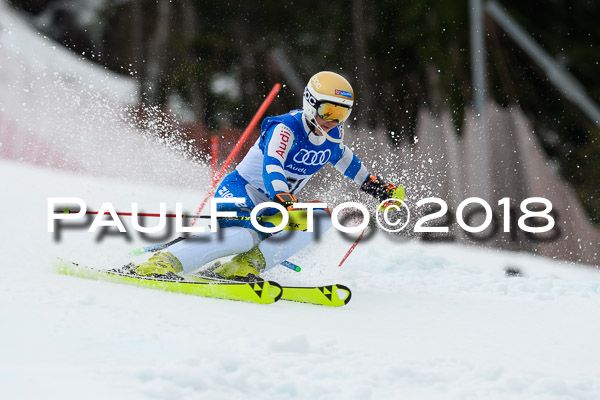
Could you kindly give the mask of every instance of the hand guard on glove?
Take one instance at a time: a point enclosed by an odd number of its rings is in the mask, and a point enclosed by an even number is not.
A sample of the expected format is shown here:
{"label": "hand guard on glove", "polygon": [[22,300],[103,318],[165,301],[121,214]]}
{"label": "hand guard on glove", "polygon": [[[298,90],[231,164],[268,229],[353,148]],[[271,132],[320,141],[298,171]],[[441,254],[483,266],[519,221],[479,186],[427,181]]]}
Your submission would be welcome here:
{"label": "hand guard on glove", "polygon": [[[276,195],[273,201],[284,206],[287,210],[289,219],[288,224],[281,230],[286,231],[306,231],[308,228],[308,223],[307,210],[300,208],[293,208],[295,199],[294,196],[288,193],[281,193]],[[261,216],[261,221],[272,225],[273,226],[278,226],[281,224],[283,217],[281,211],[273,215],[265,215]],[[331,217],[331,212],[327,207],[322,209]],[[320,201],[308,201],[305,203],[324,203]],[[288,199],[288,196],[290,196],[292,200]]]}
{"label": "hand guard on glove", "polygon": [[279,193],[274,196],[273,201],[278,204],[282,205],[285,209],[289,211],[293,209],[293,205],[298,201],[296,199],[292,194],[288,193]]}
{"label": "hand guard on glove", "polygon": [[[382,202],[388,199],[393,198],[398,199],[404,201],[404,189],[402,186],[398,187],[393,183],[389,182],[387,183],[383,183],[383,180],[379,177],[373,175],[369,175],[361,186],[361,190],[371,195],[378,200]],[[385,207],[394,203],[384,204],[382,205]]]}

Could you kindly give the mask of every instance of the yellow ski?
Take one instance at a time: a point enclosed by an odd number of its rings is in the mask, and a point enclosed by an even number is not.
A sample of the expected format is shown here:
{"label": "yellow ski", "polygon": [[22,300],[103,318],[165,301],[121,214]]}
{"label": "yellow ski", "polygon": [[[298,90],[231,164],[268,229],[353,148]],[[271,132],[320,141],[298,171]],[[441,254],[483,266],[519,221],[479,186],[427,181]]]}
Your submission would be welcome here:
{"label": "yellow ski", "polygon": [[340,284],[335,284],[333,285],[310,287],[296,287],[282,286],[283,292],[281,300],[285,300],[298,302],[337,307],[347,305],[351,298],[351,292],[349,288]]}
{"label": "yellow ski", "polygon": [[59,259],[55,264],[56,271],[60,274],[95,280],[99,280],[148,288],[193,295],[266,304],[274,303],[280,299],[282,294],[282,287],[275,282],[265,281],[248,283],[242,282],[213,282],[182,279],[181,280],[138,276],[120,272],[116,270],[104,270],[87,267],[71,262]]}
{"label": "yellow ski", "polygon": [[[283,292],[281,300],[291,301],[319,305],[337,307],[347,305],[351,298],[351,291],[347,286],[338,284],[333,285],[298,287],[287,286],[281,285]],[[210,276],[203,276],[202,273],[189,275],[189,278],[201,282],[236,282],[229,280],[221,279]]]}

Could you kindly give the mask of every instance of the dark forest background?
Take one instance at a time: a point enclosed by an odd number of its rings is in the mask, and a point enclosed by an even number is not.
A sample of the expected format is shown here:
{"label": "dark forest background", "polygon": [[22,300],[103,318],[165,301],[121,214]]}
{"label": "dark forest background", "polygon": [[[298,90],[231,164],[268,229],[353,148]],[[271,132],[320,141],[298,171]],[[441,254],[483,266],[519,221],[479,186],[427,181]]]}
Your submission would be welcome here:
{"label": "dark forest background", "polygon": [[[469,2],[433,0],[341,0],[289,2],[277,0],[235,2],[219,0],[10,0],[11,4],[26,13],[37,28],[53,39],[109,69],[137,79],[140,86],[140,104],[159,106],[167,110],[176,104],[185,111],[180,114],[207,130],[243,129],[275,81],[285,85],[270,111],[278,114],[301,106],[303,85],[313,73],[326,69],[339,72],[352,82],[358,97],[350,125],[358,129],[384,129],[394,141],[414,135],[418,109],[425,106],[436,112],[445,107],[451,110],[459,135],[466,108],[472,106],[469,37]],[[542,71],[491,19],[486,18],[487,82],[489,95],[502,106],[519,105],[534,123],[535,131],[560,174],[574,186],[591,219],[600,225],[600,129],[550,83]],[[529,32],[538,43],[579,80],[595,103],[600,103],[600,2],[589,0],[501,0],[500,4]]]}

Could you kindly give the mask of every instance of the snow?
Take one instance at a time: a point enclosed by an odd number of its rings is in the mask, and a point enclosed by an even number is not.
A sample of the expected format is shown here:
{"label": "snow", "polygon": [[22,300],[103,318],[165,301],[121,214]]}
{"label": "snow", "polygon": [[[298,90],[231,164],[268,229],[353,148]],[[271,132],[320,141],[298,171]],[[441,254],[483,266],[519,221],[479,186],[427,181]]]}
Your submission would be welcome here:
{"label": "snow", "polygon": [[[337,265],[354,240],[334,231],[291,260],[304,268],[300,274],[281,267],[271,271],[264,277],[291,285],[341,283],[353,289],[352,301],[340,309],[285,302],[263,305],[190,296],[59,275],[51,267],[55,256],[102,268],[116,267],[130,261],[128,251],[150,243],[131,229],[131,220],[122,219],[130,234],[103,235],[88,233],[85,226],[60,230],[60,238],[47,231],[47,197],[81,197],[93,211],[109,201],[120,211],[130,211],[131,202],[139,202],[141,212],[157,212],[160,201],[172,212],[176,202],[183,202],[185,214],[195,212],[206,191],[206,167],[162,150],[154,152],[161,162],[153,163],[134,133],[118,124],[122,107],[135,97],[135,83],[96,68],[36,35],[0,0],[0,93],[0,116],[20,123],[23,131],[44,138],[61,148],[68,137],[68,153],[92,164],[84,175],[53,170],[0,159],[3,192],[0,209],[0,399],[12,399],[313,399],[596,399],[600,398],[599,336],[600,272],[595,268],[561,263],[541,257],[453,245],[429,245],[383,234],[367,235],[341,269]],[[107,143],[119,143],[118,148],[93,148],[88,158],[81,147],[103,131],[117,132]],[[151,183],[139,179],[150,167],[174,172]],[[520,269],[522,277],[506,277],[506,268]],[[169,233],[155,242],[167,241],[175,235]],[[108,100],[96,102],[96,91]],[[133,149],[129,157],[122,157],[124,149]]]}
{"label": "snow", "polygon": [[206,185],[211,180],[203,166],[191,161],[199,157],[185,137],[181,128],[175,121],[171,122],[156,108],[145,108],[141,111],[151,117],[148,121],[142,120],[132,107],[137,101],[137,85],[134,79],[111,72],[79,56],[35,31],[10,7],[0,0],[0,156],[84,172],[88,174],[105,176],[138,182],[142,180],[156,184],[176,186]]}
{"label": "snow", "polygon": [[[4,60],[5,68],[11,69],[15,67],[8,60],[18,61],[21,75],[27,75],[31,80],[30,85],[35,86],[33,79],[38,80],[37,74],[52,75],[77,86],[78,90],[92,89],[96,92],[113,97],[121,104],[132,104],[137,94],[135,81],[111,72],[79,56],[31,28],[14,9],[1,0],[0,5],[0,47],[6,60]],[[11,76],[9,72],[3,70],[3,77]],[[92,2],[87,2],[89,7],[93,7]]]}
{"label": "snow", "polygon": [[[129,243],[122,235],[105,236],[102,241],[84,229],[63,231],[60,243],[47,230],[47,196],[81,196],[91,209],[109,201],[126,212],[134,200],[146,211],[156,211],[159,200],[171,205],[180,200],[185,208],[194,209],[202,198],[201,193],[165,187],[119,183],[106,178],[80,176],[0,160],[5,194],[1,210],[2,276],[0,280],[0,397],[14,399],[47,398],[74,399],[126,398],[131,399],[321,398],[516,399],[597,399],[600,395],[598,352],[600,276],[596,269],[564,264],[540,257],[450,245],[427,245],[377,234],[363,241],[341,269],[336,266],[351,242],[332,230],[309,250],[291,259],[304,267],[301,274],[278,267],[267,276],[284,284],[344,283],[354,291],[351,303],[339,309],[284,302],[267,306],[189,296],[59,275],[52,270],[52,259],[58,256],[96,266],[110,267],[128,262],[127,251],[147,243],[132,231]],[[507,277],[504,268],[521,268],[523,277]]]}

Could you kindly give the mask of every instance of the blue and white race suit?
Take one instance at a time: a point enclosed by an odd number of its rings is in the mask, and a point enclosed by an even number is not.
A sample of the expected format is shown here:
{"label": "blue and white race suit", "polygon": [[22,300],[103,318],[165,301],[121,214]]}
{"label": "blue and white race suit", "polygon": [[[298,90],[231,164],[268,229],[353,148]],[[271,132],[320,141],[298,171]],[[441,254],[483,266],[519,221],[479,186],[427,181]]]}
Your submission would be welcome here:
{"label": "blue and white race suit", "polygon": [[[244,199],[236,204],[227,203],[218,205],[220,210],[235,211],[241,216],[249,216],[252,209],[260,203],[271,201],[276,194],[286,192],[297,194],[312,176],[328,162],[332,164],[343,174],[361,185],[368,176],[368,172],[356,155],[343,143],[335,143],[315,134],[309,127],[304,118],[302,110],[294,110],[287,114],[267,118],[262,122],[261,135],[236,169],[224,179],[217,190],[215,197],[228,198],[235,197]],[[176,243],[169,247],[169,251],[180,260],[185,271],[190,272],[218,258],[248,251],[257,245],[265,260],[265,269],[270,269],[292,256],[318,238],[317,232],[303,231],[281,232],[270,235],[260,232],[247,220],[221,219],[219,223],[222,230],[220,234],[209,232],[193,236],[199,240],[184,240]],[[331,226],[331,221],[324,210],[316,210],[314,214],[317,219],[321,215],[320,227],[321,233],[325,233]],[[341,138],[340,128],[336,127],[329,132],[332,137]],[[277,210],[269,207],[263,214],[275,214]]]}
{"label": "blue and white race suit", "polygon": [[[324,137],[316,135],[310,128],[303,116],[303,110],[294,110],[286,114],[266,118],[261,125],[261,135],[235,170],[225,178],[217,190],[215,197],[235,197],[246,198],[245,202],[230,205],[224,204],[220,206],[220,210],[237,210],[239,215],[248,215],[252,208],[262,202],[271,201],[276,194],[284,192],[296,195],[313,175],[329,162],[339,171],[360,185],[364,182],[368,175],[367,169],[347,145],[330,141]],[[339,138],[342,127],[336,127],[328,133],[335,138]],[[225,220],[220,227],[240,225],[239,221]],[[242,226],[251,227],[250,223],[242,223]],[[274,213],[278,211],[270,209]]]}

